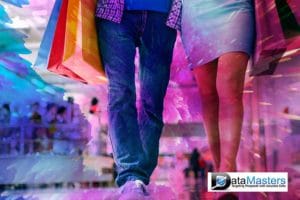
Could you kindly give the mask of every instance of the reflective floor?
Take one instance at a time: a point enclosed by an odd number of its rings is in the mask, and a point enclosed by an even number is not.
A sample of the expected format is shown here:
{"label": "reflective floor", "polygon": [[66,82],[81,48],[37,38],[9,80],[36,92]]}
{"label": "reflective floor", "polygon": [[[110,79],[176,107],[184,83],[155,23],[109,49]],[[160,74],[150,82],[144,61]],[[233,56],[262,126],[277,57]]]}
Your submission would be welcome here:
{"label": "reflective floor", "polygon": [[[90,185],[75,183],[73,184],[62,185],[58,187],[57,185],[43,186],[48,188],[39,189],[17,190],[7,190],[3,192],[0,197],[0,200],[105,200],[117,200],[119,196],[118,193],[118,189],[114,187],[105,188],[93,187]],[[151,183],[148,187],[148,191],[150,191],[150,197],[144,199],[147,200],[213,200],[217,199],[217,193],[207,192],[206,187],[206,181],[198,180],[196,181],[192,178],[187,178],[183,183],[183,187],[181,188],[172,187],[169,183],[163,184],[165,185]],[[240,193],[236,195],[238,195],[240,200],[278,200],[282,199],[287,200],[296,200],[300,198],[296,196],[291,196],[287,193]],[[230,199],[224,199],[227,200],[232,200]]]}

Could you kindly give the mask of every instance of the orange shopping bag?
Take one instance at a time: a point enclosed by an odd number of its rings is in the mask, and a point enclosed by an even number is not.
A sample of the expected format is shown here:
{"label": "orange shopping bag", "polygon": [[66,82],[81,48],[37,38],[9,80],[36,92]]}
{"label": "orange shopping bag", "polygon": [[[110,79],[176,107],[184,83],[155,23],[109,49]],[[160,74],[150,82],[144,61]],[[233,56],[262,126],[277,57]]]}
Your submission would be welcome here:
{"label": "orange shopping bag", "polygon": [[96,4],[96,0],[63,0],[61,11],[58,20],[49,60],[48,69],[53,72],[88,84],[98,84],[107,82],[99,54],[94,14]]}

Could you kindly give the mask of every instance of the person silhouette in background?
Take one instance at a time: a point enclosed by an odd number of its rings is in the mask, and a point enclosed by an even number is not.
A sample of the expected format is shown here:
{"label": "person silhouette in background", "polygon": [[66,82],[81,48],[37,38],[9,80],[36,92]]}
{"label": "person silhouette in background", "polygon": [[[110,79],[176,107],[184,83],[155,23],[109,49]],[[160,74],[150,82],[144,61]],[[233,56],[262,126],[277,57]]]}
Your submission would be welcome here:
{"label": "person silhouette in background", "polygon": [[0,123],[2,123],[9,124],[10,122],[11,114],[10,105],[7,103],[6,103],[2,105],[2,108],[0,108]]}
{"label": "person silhouette in background", "polygon": [[191,154],[190,159],[190,167],[194,174],[195,181],[196,180],[198,180],[200,167],[199,163],[200,153],[199,153],[197,148],[194,148]]}
{"label": "person silhouette in background", "polygon": [[32,104],[31,108],[31,112],[29,118],[31,122],[40,124],[42,121],[42,117],[39,110],[40,109],[40,105],[39,102],[36,102]]}
{"label": "person silhouette in background", "polygon": [[89,113],[88,118],[91,128],[91,138],[88,145],[89,153],[93,155],[97,155],[100,154],[101,143],[100,139],[101,125],[101,112],[99,104],[99,100],[97,97],[93,97],[90,102],[89,109]]}

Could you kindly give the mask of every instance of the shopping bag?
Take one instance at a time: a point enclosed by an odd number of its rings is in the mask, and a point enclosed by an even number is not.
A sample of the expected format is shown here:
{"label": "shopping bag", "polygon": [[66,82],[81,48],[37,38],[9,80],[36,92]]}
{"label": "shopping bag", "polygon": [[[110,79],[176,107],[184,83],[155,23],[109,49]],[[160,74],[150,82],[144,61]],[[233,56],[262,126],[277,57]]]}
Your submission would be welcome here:
{"label": "shopping bag", "polygon": [[259,75],[271,73],[273,72],[276,66],[278,61],[285,51],[286,49],[286,43],[282,28],[280,23],[280,19],[277,10],[275,0],[254,0],[255,11],[256,33],[256,37],[255,50],[253,58],[252,69],[251,67],[250,75]]}
{"label": "shopping bag", "polygon": [[57,22],[56,27],[56,28],[53,40],[49,57],[49,60],[47,68],[48,70],[57,74],[62,75],[66,77],[69,77],[77,81],[82,81],[80,82],[86,83],[84,80],[75,73],[70,70],[65,66],[62,64],[65,45],[64,44],[65,38],[66,24],[67,16],[68,0],[63,0],[62,3],[61,8]]}
{"label": "shopping bag", "polygon": [[290,7],[290,8],[298,23],[300,26],[300,0],[287,0],[287,2]]}
{"label": "shopping bag", "polygon": [[90,84],[98,84],[107,82],[99,54],[95,22],[94,12],[96,4],[96,0],[63,0],[61,11],[58,19],[57,26],[52,46],[48,67],[49,70],[55,73],[60,74],[79,81]]}
{"label": "shopping bag", "polygon": [[56,0],[51,13],[43,38],[40,45],[37,58],[35,62],[34,66],[39,67],[45,67],[48,65],[49,57],[50,52],[53,40],[60,11],[62,3],[62,0]]}

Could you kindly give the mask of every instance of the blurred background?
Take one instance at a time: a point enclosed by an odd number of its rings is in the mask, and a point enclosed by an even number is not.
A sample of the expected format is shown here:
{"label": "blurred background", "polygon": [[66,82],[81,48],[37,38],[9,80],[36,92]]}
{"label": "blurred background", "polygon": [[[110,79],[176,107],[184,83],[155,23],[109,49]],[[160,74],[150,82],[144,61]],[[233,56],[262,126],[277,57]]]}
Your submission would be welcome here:
{"label": "blurred background", "polygon": [[[22,8],[0,1],[0,45],[0,50],[0,199],[96,199],[101,199],[114,189],[115,168],[112,157],[112,152],[107,133],[107,85],[89,86],[51,73],[44,67],[36,67],[31,64],[36,61],[38,51],[55,0],[32,0],[29,2],[24,1]],[[260,199],[281,200],[300,200],[300,52],[295,46],[300,43],[300,27],[291,14],[281,16],[288,44],[288,48],[277,66],[269,70],[269,74],[249,76],[252,69],[248,69],[244,92],[245,114],[237,167],[241,171],[289,171],[289,192],[276,194],[264,193],[241,194],[241,199],[250,200]],[[170,82],[166,98],[164,115],[165,125],[160,143],[160,153],[158,165],[152,177],[152,182],[162,186],[171,186],[176,194],[177,199],[213,199],[215,194],[206,192],[206,173],[213,170],[212,161],[202,123],[200,100],[195,82],[189,69],[179,36],[175,48]],[[198,179],[190,168],[190,158],[195,148],[199,153],[199,174]],[[286,4],[281,4],[281,11],[285,9],[289,9]],[[163,189],[157,194],[164,195]],[[138,61],[136,64],[138,74]]]}

